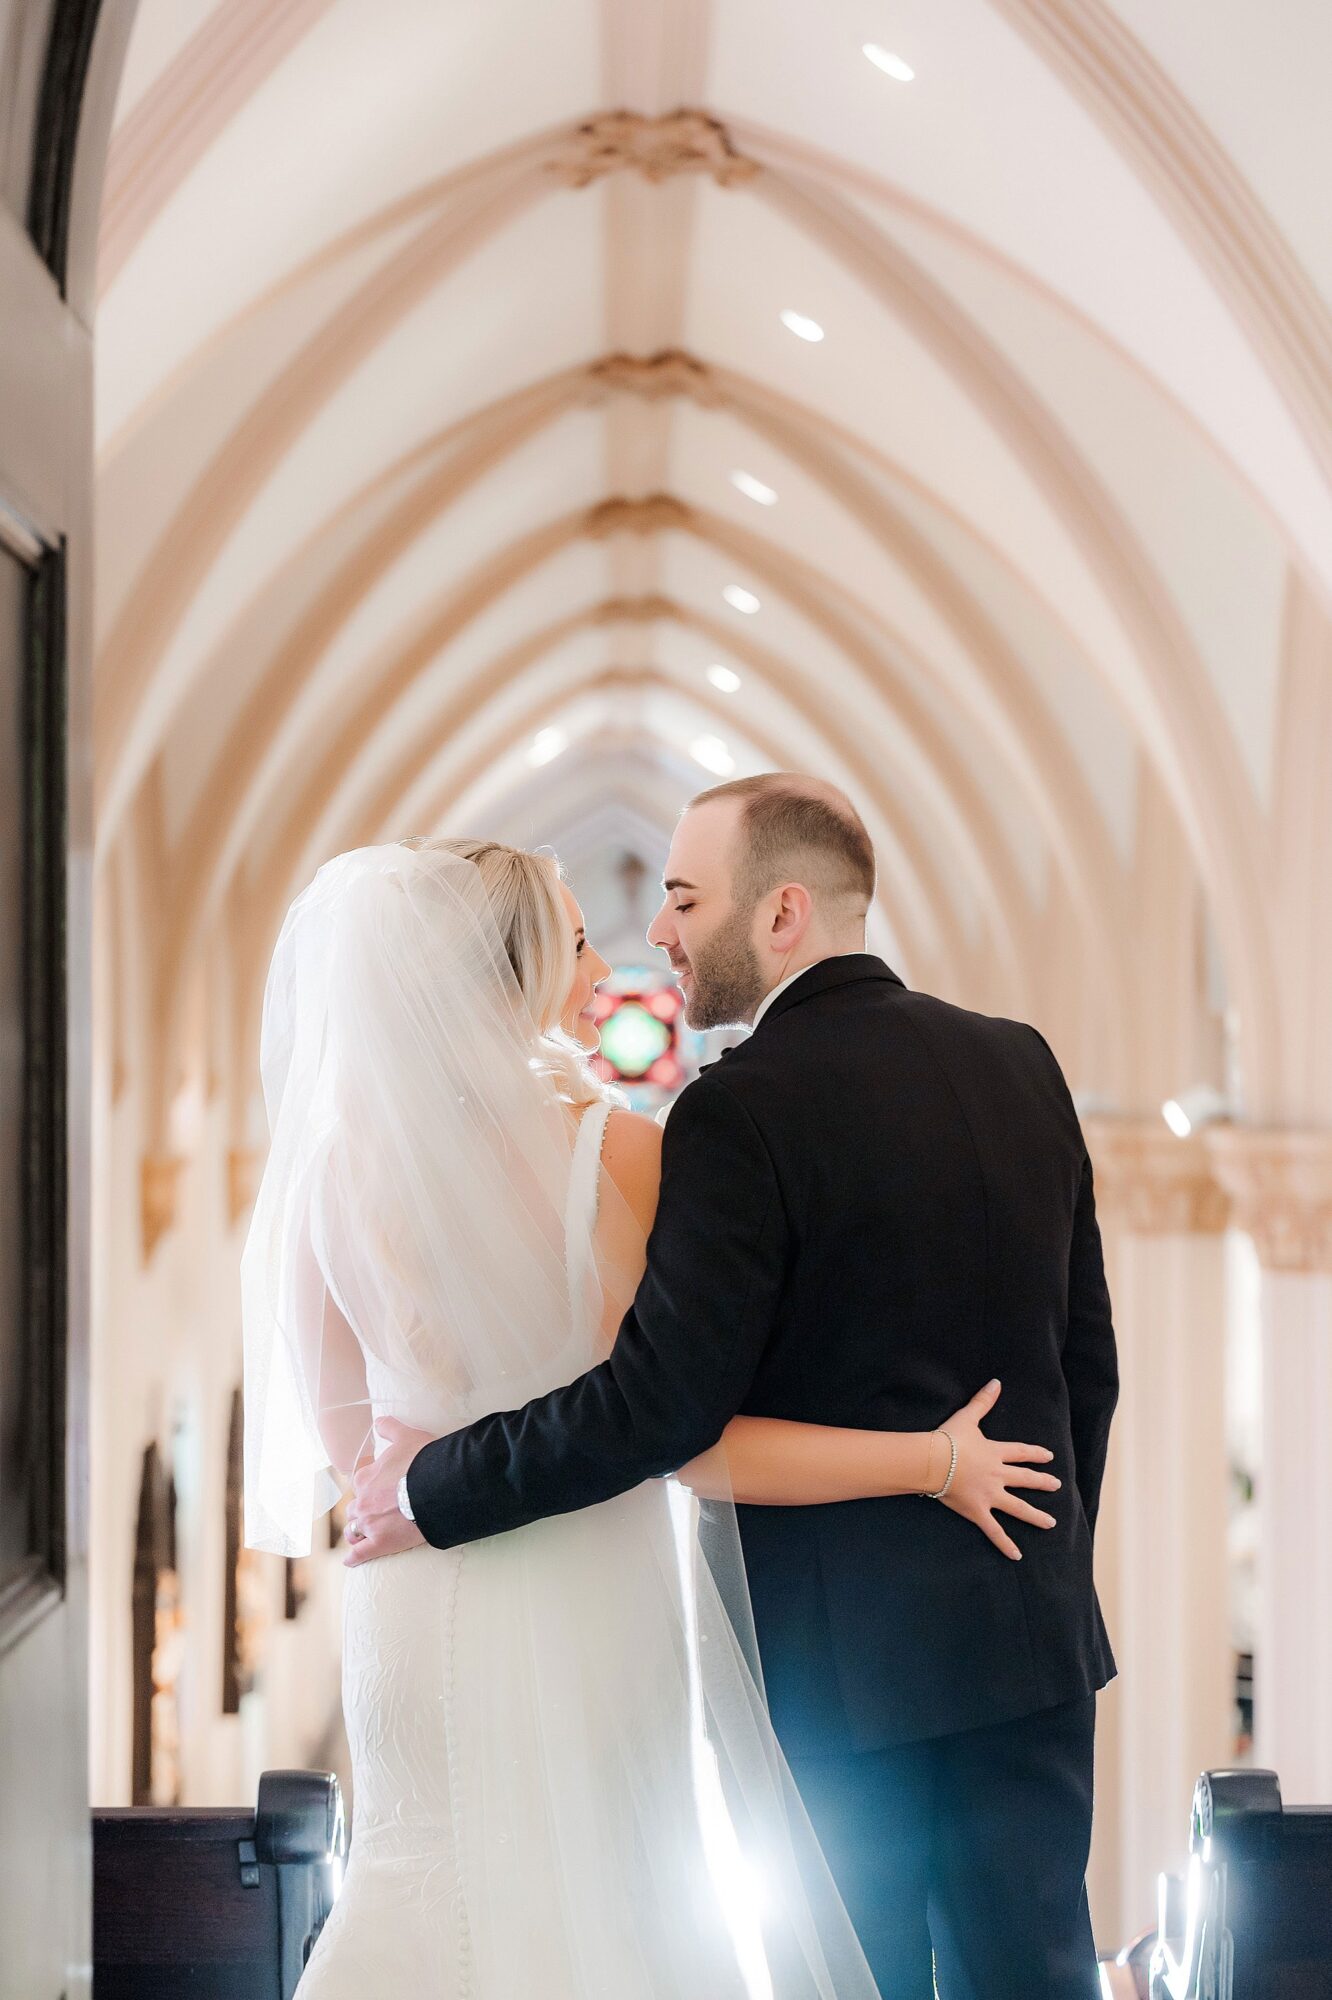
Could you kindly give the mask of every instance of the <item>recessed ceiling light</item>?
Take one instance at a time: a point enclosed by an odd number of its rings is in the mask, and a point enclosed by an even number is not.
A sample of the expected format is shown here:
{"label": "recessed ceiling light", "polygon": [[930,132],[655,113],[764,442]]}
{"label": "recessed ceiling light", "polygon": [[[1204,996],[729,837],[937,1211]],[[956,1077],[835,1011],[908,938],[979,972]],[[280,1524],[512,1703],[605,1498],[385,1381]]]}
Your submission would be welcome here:
{"label": "recessed ceiling light", "polygon": [[723,740],[714,735],[701,735],[690,743],[690,754],[703,768],[719,776],[728,776],[735,769],[735,760]]}
{"label": "recessed ceiling light", "polygon": [[742,684],[741,677],[732,669],[722,664],[714,664],[707,668],[707,677],[711,684],[724,693],[731,694],[738,692]]}
{"label": "recessed ceiling light", "polygon": [[734,470],[730,475],[731,482],[739,491],[759,504],[769,506],[774,505],[778,497],[775,490],[744,470]]}
{"label": "recessed ceiling light", "polygon": [[528,750],[527,759],[530,764],[538,767],[551,761],[563,752],[569,740],[563,730],[555,727],[547,727],[538,732]]}
{"label": "recessed ceiling light", "polygon": [[876,67],[897,81],[905,83],[914,80],[915,70],[899,56],[873,43],[865,43],[863,47],[863,54]]}
{"label": "recessed ceiling light", "polygon": [[757,613],[760,608],[760,599],[751,591],[737,584],[728,584],[723,590],[722,594],[725,601],[734,609],[747,615]]}
{"label": "recessed ceiling light", "polygon": [[796,336],[810,343],[821,342],[825,337],[823,327],[815,320],[791,309],[783,309],[780,314],[781,323]]}

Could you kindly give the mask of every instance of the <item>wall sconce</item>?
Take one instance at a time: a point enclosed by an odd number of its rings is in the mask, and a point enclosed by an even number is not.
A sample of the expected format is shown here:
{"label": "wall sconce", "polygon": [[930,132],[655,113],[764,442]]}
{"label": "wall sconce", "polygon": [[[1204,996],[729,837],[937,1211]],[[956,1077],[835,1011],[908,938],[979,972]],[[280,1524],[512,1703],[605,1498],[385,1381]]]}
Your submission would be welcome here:
{"label": "wall sconce", "polygon": [[1208,1084],[1197,1084],[1178,1096],[1167,1100],[1162,1106],[1162,1115],[1169,1129],[1179,1138],[1186,1138],[1206,1124],[1230,1119],[1230,1101],[1214,1087]]}

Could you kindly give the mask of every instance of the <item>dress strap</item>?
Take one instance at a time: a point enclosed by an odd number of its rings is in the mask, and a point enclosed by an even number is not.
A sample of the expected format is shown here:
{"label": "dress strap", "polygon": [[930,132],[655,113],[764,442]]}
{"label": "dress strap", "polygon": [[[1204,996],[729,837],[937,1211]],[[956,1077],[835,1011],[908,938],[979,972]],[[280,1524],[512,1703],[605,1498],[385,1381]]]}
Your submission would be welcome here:
{"label": "dress strap", "polygon": [[574,1295],[578,1295],[582,1279],[581,1258],[590,1243],[598,1212],[602,1150],[610,1113],[615,1106],[608,1100],[590,1105],[581,1116],[573,1144],[566,1207],[566,1259]]}
{"label": "dress strap", "polygon": [[590,1105],[581,1117],[573,1151],[572,1178],[577,1187],[578,1197],[590,1222],[595,1220],[602,1154],[610,1113],[614,1107],[609,1100]]}

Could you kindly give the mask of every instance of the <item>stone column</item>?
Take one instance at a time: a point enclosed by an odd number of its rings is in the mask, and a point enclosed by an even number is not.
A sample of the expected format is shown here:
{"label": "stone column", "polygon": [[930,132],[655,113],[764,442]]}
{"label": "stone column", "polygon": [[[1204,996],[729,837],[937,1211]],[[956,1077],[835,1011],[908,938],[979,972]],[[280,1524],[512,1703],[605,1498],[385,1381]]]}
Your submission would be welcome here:
{"label": "stone column", "polygon": [[1208,1137],[1216,1173],[1233,1198],[1236,1224],[1253,1238],[1262,1273],[1262,1453],[1259,1477],[1259,1611],[1255,1674],[1256,1760],[1277,1770],[1287,1802],[1332,1805],[1332,1132],[1216,1128]]}
{"label": "stone column", "polygon": [[1086,1119],[1085,1128],[1093,1163],[1120,1353],[1121,1393],[1098,1532],[1098,1579],[1120,1676],[1103,1703],[1096,1864],[1092,1878],[1099,1946],[1124,1941],[1153,1922],[1157,1872],[1182,1866],[1186,1853],[1193,1782],[1204,1767],[1230,1761],[1233,1741],[1233,1661],[1228,1592],[1224,1236],[1228,1207],[1200,1141],[1176,1139],[1159,1119]]}

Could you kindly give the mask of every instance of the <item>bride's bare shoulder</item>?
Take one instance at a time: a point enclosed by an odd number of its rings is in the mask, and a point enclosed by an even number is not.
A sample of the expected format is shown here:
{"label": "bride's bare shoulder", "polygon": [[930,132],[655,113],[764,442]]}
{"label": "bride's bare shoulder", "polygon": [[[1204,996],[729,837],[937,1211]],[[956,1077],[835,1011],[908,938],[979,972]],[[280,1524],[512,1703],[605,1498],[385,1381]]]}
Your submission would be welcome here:
{"label": "bride's bare shoulder", "polygon": [[606,1173],[645,1229],[650,1228],[656,1206],[660,1180],[662,1128],[651,1117],[616,1107],[609,1115],[603,1149],[603,1164]]}
{"label": "bride's bare shoulder", "polygon": [[618,1181],[622,1172],[631,1178],[647,1174],[659,1174],[663,1130],[654,1118],[616,1106],[609,1115],[603,1149],[603,1158],[608,1172]]}

